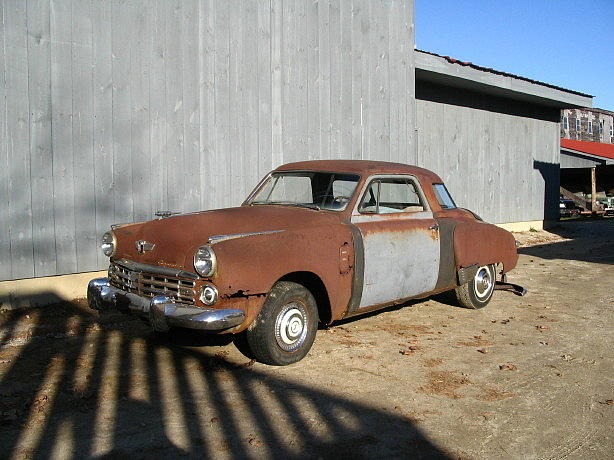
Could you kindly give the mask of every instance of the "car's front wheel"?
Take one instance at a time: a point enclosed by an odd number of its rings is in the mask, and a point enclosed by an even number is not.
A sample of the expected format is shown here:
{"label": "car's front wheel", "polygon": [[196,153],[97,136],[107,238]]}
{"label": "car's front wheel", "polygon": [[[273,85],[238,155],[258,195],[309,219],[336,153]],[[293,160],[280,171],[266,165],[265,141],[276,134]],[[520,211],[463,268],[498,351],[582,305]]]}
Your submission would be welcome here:
{"label": "car's front wheel", "polygon": [[474,277],[468,282],[460,286],[455,289],[457,299],[461,306],[466,308],[477,309],[485,307],[491,299],[494,291],[496,280],[496,273],[494,265],[486,265],[478,268]]}
{"label": "car's front wheel", "polygon": [[318,314],[316,302],[311,292],[301,285],[294,282],[282,281],[276,283],[269,293],[262,309],[254,321],[246,331],[246,344],[251,355],[260,362],[272,365],[286,365],[294,363],[302,359],[309,351],[315,339],[318,322]]}

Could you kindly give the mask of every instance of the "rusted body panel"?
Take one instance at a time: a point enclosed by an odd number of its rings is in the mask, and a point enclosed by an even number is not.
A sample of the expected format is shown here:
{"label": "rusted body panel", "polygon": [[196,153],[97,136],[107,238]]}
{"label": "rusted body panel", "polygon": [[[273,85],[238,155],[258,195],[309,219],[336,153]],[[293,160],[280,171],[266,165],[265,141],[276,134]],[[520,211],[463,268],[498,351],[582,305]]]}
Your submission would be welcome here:
{"label": "rusted body panel", "polygon": [[[125,258],[139,262],[184,269],[190,271],[194,270],[192,259],[195,251],[199,246],[208,243],[210,236],[231,235],[283,230],[303,229],[309,226],[340,224],[340,217],[338,213],[316,211],[278,206],[244,206],[233,208],[207,211],[183,215],[141,223],[121,226],[114,230],[117,237],[117,248],[114,258]],[[140,254],[134,242],[141,240],[155,244],[154,250]],[[248,236],[250,240],[258,236]]]}
{"label": "rusted body panel", "polygon": [[[434,213],[435,218],[440,219],[453,219],[456,221],[460,220],[465,221],[474,221],[475,219],[474,214],[468,210],[459,208],[442,210],[437,202],[439,210]],[[432,199],[436,201],[436,197]]]}
{"label": "rusted body panel", "polygon": [[456,226],[454,233],[455,264],[457,268],[471,266],[476,264],[480,266],[485,265],[503,263],[503,274],[515,268],[518,258],[514,238],[512,234],[505,230],[490,224],[474,220],[459,222]]}
{"label": "rusted body panel", "polygon": [[347,308],[350,299],[353,271],[346,269],[347,255],[341,255],[341,249],[353,252],[353,240],[349,226],[339,223],[335,225],[311,225],[307,228],[291,230],[273,235],[232,240],[214,245],[220,269],[212,281],[219,287],[221,299],[231,296],[268,293],[275,282],[287,275],[298,272],[308,272],[317,275],[326,287],[332,311],[332,319],[339,319]]}
{"label": "rusted body panel", "polygon": [[[228,308],[228,299],[256,296],[266,294],[275,282],[284,276],[294,272],[311,272],[318,276],[326,286],[334,319],[340,318],[347,307],[351,293],[352,267],[345,267],[341,273],[340,263],[348,264],[348,257],[353,261],[353,240],[349,227],[341,221],[341,214],[278,206],[245,206],[236,208],[202,212],[118,227],[114,230],[117,237],[117,249],[113,259],[126,259],[142,263],[171,267],[194,272],[193,257],[197,248],[212,241],[219,267],[214,277],[209,280],[199,279],[194,288],[199,289],[205,281],[212,281],[219,290],[220,302],[216,307]],[[134,241],[145,241],[154,244],[154,250],[140,254]],[[253,315],[248,312],[248,318],[255,315],[263,302],[252,302]],[[248,235],[226,239],[222,238],[216,241],[216,236]],[[339,257],[322,257],[322,254],[339,254]],[[343,246],[345,262],[340,261]],[[198,299],[196,305],[203,304]]]}
{"label": "rusted body panel", "polygon": [[[278,205],[244,205],[240,207],[187,214],[163,219],[114,227],[116,250],[111,260],[125,260],[190,272],[195,291],[199,292],[204,283],[212,283],[219,290],[219,300],[212,308],[245,310],[247,320],[239,326],[223,332],[237,332],[248,327],[258,315],[272,286],[279,280],[307,273],[321,281],[330,311],[325,320],[330,321],[383,307],[408,298],[425,296],[458,286],[458,269],[474,265],[502,264],[506,273],[515,267],[517,260],[514,238],[507,231],[480,221],[469,211],[461,209],[442,209],[433,190],[433,184],[443,183],[440,177],[428,170],[402,164],[371,161],[330,160],[294,163],[281,166],[274,171],[320,171],[356,174],[360,176],[355,192],[343,211],[318,210]],[[418,181],[423,199],[428,205],[424,212],[405,212],[369,215],[357,213],[357,204],[371,177],[398,175],[411,176]],[[210,279],[196,275],[193,258],[199,247],[207,244],[214,248],[218,269]],[[205,306],[200,299],[195,299],[195,306]]]}
{"label": "rusted body panel", "polygon": [[431,171],[423,168],[400,163],[387,162],[367,160],[315,160],[311,161],[298,162],[285,164],[277,168],[276,171],[291,171],[295,170],[318,171],[333,171],[359,174],[365,177],[377,174],[398,174],[413,175],[426,180],[431,183],[443,183],[440,177]]}

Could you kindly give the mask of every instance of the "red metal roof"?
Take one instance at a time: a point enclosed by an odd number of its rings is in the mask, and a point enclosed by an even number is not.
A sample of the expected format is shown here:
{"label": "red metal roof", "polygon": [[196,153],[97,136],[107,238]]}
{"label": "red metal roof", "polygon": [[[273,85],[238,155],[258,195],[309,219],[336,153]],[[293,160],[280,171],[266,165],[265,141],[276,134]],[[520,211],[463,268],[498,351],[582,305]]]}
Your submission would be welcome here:
{"label": "red metal roof", "polygon": [[585,153],[610,159],[614,159],[614,144],[601,143],[568,139],[561,139],[561,147]]}
{"label": "red metal roof", "polygon": [[509,77],[535,84],[541,85],[550,88],[563,91],[585,97],[594,97],[594,96],[584,93],[564,88],[540,81],[498,70],[478,65],[471,62],[460,61],[449,56],[440,55],[432,52],[416,49],[416,52],[422,53],[446,59],[450,63],[468,67],[481,71],[487,72],[498,75]]}

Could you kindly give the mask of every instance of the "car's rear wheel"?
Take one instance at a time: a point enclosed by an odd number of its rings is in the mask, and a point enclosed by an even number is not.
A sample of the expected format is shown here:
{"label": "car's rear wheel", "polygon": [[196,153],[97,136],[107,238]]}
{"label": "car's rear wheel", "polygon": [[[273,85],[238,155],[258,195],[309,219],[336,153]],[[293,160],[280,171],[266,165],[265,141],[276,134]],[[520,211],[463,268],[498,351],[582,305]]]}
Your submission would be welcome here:
{"label": "car's rear wheel", "polygon": [[311,292],[301,285],[293,282],[283,281],[275,284],[269,293],[262,309],[252,324],[245,333],[245,341],[250,354],[257,360],[263,363],[273,365],[286,365],[294,363],[302,359],[309,351],[314,341],[317,330],[318,320],[317,304]]}
{"label": "car's rear wheel", "polygon": [[485,307],[491,299],[493,294],[496,281],[495,265],[485,265],[478,268],[474,277],[468,282],[460,286],[455,289],[457,299],[460,305],[466,308],[477,309]]}

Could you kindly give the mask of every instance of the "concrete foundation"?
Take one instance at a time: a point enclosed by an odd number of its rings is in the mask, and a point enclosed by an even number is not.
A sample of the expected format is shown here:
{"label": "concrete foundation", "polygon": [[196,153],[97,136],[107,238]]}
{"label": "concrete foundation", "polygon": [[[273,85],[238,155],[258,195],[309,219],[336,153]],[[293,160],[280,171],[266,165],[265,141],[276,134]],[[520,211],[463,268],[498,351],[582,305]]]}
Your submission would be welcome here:
{"label": "concrete foundation", "polygon": [[107,271],[97,271],[75,274],[18,280],[4,281],[0,283],[0,310],[13,309],[32,306],[45,305],[86,297],[86,290],[88,282],[92,279],[97,277],[106,276]]}

